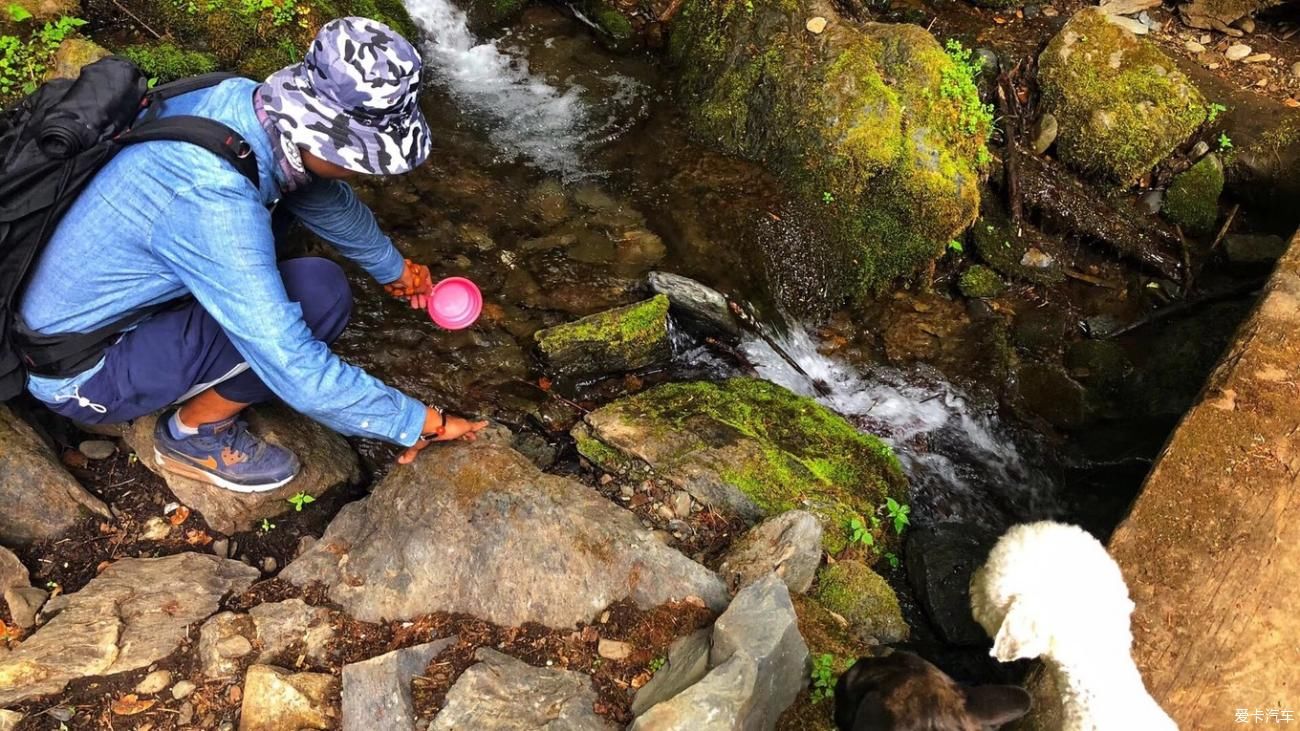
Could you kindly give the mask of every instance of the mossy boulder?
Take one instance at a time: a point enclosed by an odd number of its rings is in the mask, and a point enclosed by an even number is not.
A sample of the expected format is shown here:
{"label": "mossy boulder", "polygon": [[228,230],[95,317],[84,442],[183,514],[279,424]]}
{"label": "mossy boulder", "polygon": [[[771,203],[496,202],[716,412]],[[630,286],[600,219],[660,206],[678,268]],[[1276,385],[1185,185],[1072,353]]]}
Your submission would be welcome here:
{"label": "mossy boulder", "polygon": [[642,30],[634,22],[634,13],[637,9],[637,4],[632,3],[630,12],[617,3],[610,0],[585,0],[579,4],[583,14],[589,20],[601,31],[599,37],[603,45],[613,50],[623,52],[631,50],[639,44]]}
{"label": "mossy boulder", "polygon": [[1039,284],[1053,284],[1065,280],[1065,275],[1060,264],[1050,257],[1044,257],[1039,247],[1046,243],[1032,226],[1026,223],[1019,226],[1013,226],[1005,214],[995,205],[986,205],[982,216],[972,228],[971,239],[975,252],[979,258],[997,272],[1005,276]]}
{"label": "mossy boulder", "polygon": [[252,78],[263,78],[282,67],[298,61],[321,25],[333,19],[349,16],[369,17],[388,24],[414,43],[418,42],[419,32],[400,0],[273,0],[268,3],[249,3],[242,0],[123,0],[123,5],[134,14],[147,20],[155,30],[167,36],[176,47],[212,55],[220,69],[232,70]]}
{"label": "mossy boulder", "polygon": [[470,29],[477,34],[491,31],[507,24],[517,19],[528,5],[528,0],[468,0],[470,1],[458,4],[467,14]]}
{"label": "mossy boulder", "polygon": [[1300,222],[1300,209],[1294,202],[1300,199],[1300,111],[1282,108],[1278,108],[1270,117],[1280,116],[1279,120],[1253,139],[1244,142],[1239,134],[1233,133],[1239,145],[1226,160],[1226,183],[1232,196],[1243,201],[1254,213],[1266,213],[1278,229],[1293,230]]}
{"label": "mossy boulder", "polygon": [[958,286],[961,293],[966,297],[984,299],[998,296],[1005,290],[1006,286],[996,272],[989,268],[981,265],[974,265],[964,270],[959,279]]}
{"label": "mossy boulder", "polygon": [[1163,211],[1165,216],[1188,233],[1203,234],[1210,232],[1218,220],[1219,210],[1218,202],[1224,187],[1224,168],[1217,155],[1211,154],[1204,157],[1190,168],[1176,176],[1164,198]]}
{"label": "mossy boulder", "polygon": [[662,363],[672,355],[668,327],[669,299],[662,294],[649,300],[595,314],[576,321],[537,331],[534,336],[539,351],[551,372],[559,375],[580,377],[632,371]]}
{"label": "mossy boulder", "polygon": [[1208,108],[1202,95],[1172,60],[1154,45],[1110,21],[1110,16],[1096,6],[1079,11],[1049,43],[1039,58],[1039,81],[1045,109],[1057,116],[1059,128],[1056,150],[1061,159],[1081,172],[1124,185],[1132,183],[1181,145],[1206,119]]}
{"label": "mossy boulder", "polygon": [[47,81],[55,79],[73,79],[79,76],[81,69],[85,66],[109,56],[111,52],[90,40],[79,37],[73,37],[64,40],[58,47],[47,68],[44,78]]}
{"label": "mossy boulder", "polygon": [[[907,24],[852,23],[842,20],[826,0],[686,0],[670,36],[670,55],[678,70],[678,93],[695,135],[727,152],[764,163],[786,181],[819,217],[826,236],[820,256],[845,275],[839,285],[844,293],[873,291],[941,256],[948,241],[972,224],[979,208],[979,182],[987,166],[986,140],[991,128],[991,110],[980,102],[975,82],[978,65],[970,53],[955,45],[946,51],[923,27]],[[804,25],[813,16],[830,21],[820,34],[811,33]]]}
{"label": "mossy boulder", "polygon": [[[889,497],[906,502],[906,481],[896,456],[885,442],[863,433],[819,403],[762,380],[739,378],[718,383],[700,382],[666,384],[591,412],[573,431],[581,454],[597,464],[616,470],[644,464],[714,510],[752,520],[796,509],[808,510],[823,523],[823,548],[836,555],[849,545],[848,523],[855,518],[865,523]],[[883,551],[896,539],[876,528],[875,549]]]}
{"label": "mossy boulder", "polygon": [[160,42],[155,44],[140,44],[128,46],[120,50],[119,54],[133,61],[149,76],[157,79],[159,83],[165,83],[180,78],[208,73],[217,70],[219,63],[213,54],[182,49],[169,42]]}
{"label": "mossy boulder", "polygon": [[903,641],[909,636],[909,628],[902,616],[897,596],[886,580],[861,561],[839,561],[824,569],[819,576],[817,589],[814,596],[823,607],[845,618],[859,636],[873,639],[880,644],[891,644]]}

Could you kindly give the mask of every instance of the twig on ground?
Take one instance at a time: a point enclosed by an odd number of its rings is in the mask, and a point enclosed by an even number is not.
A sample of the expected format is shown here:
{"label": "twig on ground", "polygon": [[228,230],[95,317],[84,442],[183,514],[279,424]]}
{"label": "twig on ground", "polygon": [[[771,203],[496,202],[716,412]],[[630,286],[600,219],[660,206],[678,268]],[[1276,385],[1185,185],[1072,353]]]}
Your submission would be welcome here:
{"label": "twig on ground", "polygon": [[114,5],[121,10],[157,39],[162,39],[163,35],[157,32],[134,13],[125,7],[117,0],[112,0]]}

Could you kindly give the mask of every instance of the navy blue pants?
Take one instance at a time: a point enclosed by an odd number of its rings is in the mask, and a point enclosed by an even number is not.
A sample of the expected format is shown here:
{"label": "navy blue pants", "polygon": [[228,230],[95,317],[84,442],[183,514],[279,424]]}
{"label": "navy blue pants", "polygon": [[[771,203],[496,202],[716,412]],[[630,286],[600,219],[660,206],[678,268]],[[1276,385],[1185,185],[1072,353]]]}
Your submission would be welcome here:
{"label": "navy blue pants", "polygon": [[[102,413],[74,399],[50,406],[55,412],[84,423],[122,423],[156,411],[213,387],[225,399],[243,403],[255,403],[273,400],[274,395],[251,370],[218,323],[195,301],[154,315],[129,332],[107,350],[103,368],[80,387],[79,395],[88,403],[104,408]],[[334,262],[321,258],[309,257],[284,261],[278,264],[288,297],[302,306],[304,319],[316,338],[330,344],[336,340],[349,322],[353,303],[350,287],[343,270]]]}

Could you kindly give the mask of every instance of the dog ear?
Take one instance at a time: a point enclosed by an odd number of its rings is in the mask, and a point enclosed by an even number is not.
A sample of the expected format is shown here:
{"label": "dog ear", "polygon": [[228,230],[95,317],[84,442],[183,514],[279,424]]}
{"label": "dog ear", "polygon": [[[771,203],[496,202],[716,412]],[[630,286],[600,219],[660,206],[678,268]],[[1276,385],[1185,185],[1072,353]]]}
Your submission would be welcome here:
{"label": "dog ear", "polygon": [[1037,658],[1046,652],[1049,646],[1050,638],[1038,626],[1037,618],[1041,613],[1041,609],[1022,596],[1012,599],[1009,605],[994,639],[991,655],[1001,662],[1010,662],[1015,660]]}
{"label": "dog ear", "polygon": [[989,685],[964,688],[966,711],[981,724],[994,727],[1013,721],[1027,714],[1032,707],[1031,696],[1021,687],[1006,685]]}

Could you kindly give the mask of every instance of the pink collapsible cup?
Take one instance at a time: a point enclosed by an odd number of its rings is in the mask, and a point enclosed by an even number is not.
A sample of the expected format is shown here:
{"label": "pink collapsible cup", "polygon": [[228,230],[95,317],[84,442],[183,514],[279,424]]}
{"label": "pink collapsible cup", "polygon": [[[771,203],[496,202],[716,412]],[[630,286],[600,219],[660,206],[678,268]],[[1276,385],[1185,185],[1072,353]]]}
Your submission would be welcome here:
{"label": "pink collapsible cup", "polygon": [[428,314],[437,325],[447,330],[458,330],[468,327],[474,323],[480,315],[482,307],[482,296],[480,291],[472,281],[459,277],[450,277],[440,281],[434,285],[427,306]]}

